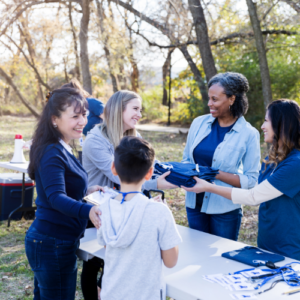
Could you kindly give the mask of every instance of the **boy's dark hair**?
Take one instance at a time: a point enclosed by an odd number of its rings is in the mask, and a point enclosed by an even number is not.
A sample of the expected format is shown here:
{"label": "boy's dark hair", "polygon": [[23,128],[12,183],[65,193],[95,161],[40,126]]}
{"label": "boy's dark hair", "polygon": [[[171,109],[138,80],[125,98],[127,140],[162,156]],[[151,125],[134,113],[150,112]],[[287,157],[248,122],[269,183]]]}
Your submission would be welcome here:
{"label": "boy's dark hair", "polygon": [[126,136],[121,139],[120,144],[116,147],[115,152],[115,159],[114,161],[115,167],[121,182],[128,183],[136,183],[141,181],[145,176],[154,163],[155,152],[153,148],[150,143],[140,138],[132,136]]}

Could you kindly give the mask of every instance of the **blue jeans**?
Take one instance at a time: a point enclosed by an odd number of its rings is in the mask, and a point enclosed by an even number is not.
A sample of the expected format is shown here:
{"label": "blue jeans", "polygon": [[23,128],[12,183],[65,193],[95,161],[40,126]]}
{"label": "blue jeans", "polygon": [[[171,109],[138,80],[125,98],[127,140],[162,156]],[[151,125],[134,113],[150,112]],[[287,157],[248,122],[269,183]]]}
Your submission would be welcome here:
{"label": "blue jeans", "polygon": [[34,271],[34,300],[74,300],[76,290],[77,268],[77,258],[75,253],[79,246],[79,241],[71,241],[61,240],[41,234],[31,225],[25,237],[25,249],[28,260],[32,270]]}
{"label": "blue jeans", "polygon": [[241,208],[231,211],[227,213],[219,214],[207,214],[201,212],[201,208],[196,206],[197,208],[193,209],[186,207],[188,222],[190,228],[194,229],[232,240],[237,240],[241,223],[242,213]]}

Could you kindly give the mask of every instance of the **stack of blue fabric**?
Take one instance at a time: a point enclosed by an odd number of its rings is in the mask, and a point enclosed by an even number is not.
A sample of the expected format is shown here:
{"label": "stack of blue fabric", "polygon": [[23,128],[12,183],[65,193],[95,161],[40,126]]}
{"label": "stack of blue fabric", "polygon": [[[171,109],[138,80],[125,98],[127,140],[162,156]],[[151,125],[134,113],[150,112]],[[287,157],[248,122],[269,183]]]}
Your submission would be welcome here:
{"label": "stack of blue fabric", "polygon": [[156,162],[154,168],[154,176],[157,177],[165,173],[165,172],[172,171],[166,178],[167,181],[175,185],[179,186],[192,187],[196,184],[196,180],[192,177],[196,176],[200,178],[210,182],[214,180],[215,176],[219,173],[218,170],[213,168],[204,166],[200,166],[197,164],[186,163],[174,162]]}

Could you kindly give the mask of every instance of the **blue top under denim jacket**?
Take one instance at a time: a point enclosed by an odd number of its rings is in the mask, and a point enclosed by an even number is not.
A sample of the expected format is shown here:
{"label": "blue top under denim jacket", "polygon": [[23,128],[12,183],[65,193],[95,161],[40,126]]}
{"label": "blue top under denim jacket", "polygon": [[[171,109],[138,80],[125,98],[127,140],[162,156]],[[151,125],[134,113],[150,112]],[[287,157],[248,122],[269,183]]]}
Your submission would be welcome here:
{"label": "blue top under denim jacket", "polygon": [[[238,174],[242,189],[248,189],[253,188],[256,184],[258,179],[260,167],[260,140],[259,133],[251,124],[246,121],[244,117],[240,117],[236,122],[233,127],[225,136],[223,141],[219,144],[214,153],[212,167],[228,173]],[[193,122],[190,128],[185,149],[184,150],[182,163],[195,163],[193,156],[193,151],[197,146],[211,131],[212,123],[216,119],[209,114],[196,118]],[[231,211],[241,207],[239,204],[233,204],[232,201],[218,195],[206,192],[204,196],[201,212],[209,214],[219,214]],[[192,192],[186,192],[186,206],[193,209],[196,207],[196,193]],[[232,186],[219,180],[215,180],[215,184],[226,187],[232,187]]]}

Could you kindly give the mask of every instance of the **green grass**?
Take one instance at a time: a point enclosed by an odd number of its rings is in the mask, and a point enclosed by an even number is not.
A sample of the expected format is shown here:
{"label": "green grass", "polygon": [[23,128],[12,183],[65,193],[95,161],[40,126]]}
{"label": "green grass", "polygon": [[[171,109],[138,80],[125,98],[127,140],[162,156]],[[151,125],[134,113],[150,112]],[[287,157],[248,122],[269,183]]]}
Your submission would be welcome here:
{"label": "green grass", "polygon": [[[7,221],[0,222],[0,299],[12,299],[29,300],[33,298],[33,273],[29,266],[25,255],[24,240],[26,231],[29,227],[32,221],[23,220],[11,222],[11,227],[7,228]],[[13,155],[14,147],[14,134],[22,134],[24,140],[30,140],[36,123],[36,119],[32,118],[5,116],[0,117],[0,161],[10,161]],[[186,138],[186,134],[174,134],[140,131],[141,135],[152,144],[156,152],[156,158],[162,161],[181,161],[183,150],[185,146]],[[251,207],[245,206],[241,229],[240,230],[239,241],[256,246],[257,230],[257,207]],[[180,189],[165,191],[166,198],[175,218],[177,224],[188,226],[185,208],[185,196],[184,191]],[[78,261],[78,273],[76,299],[83,299],[80,287],[80,276],[82,268],[82,262]],[[0,173],[11,171],[0,168]],[[28,161],[28,151],[25,151],[25,156]],[[261,150],[265,150],[264,144]]]}

